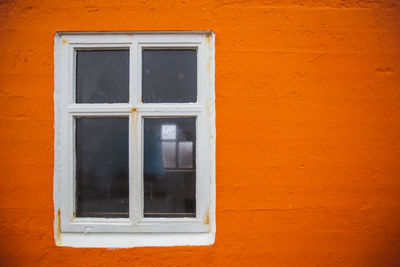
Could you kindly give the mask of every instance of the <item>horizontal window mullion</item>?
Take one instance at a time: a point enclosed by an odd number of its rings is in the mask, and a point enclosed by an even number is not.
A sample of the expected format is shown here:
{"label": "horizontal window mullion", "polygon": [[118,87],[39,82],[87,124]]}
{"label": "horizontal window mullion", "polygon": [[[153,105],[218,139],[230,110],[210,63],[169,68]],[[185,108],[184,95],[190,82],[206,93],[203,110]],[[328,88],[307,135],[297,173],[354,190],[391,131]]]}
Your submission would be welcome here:
{"label": "horizontal window mullion", "polygon": [[125,105],[105,104],[100,104],[102,105],[94,104],[78,104],[74,105],[70,105],[68,108],[68,112],[72,114],[79,113],[83,113],[81,114],[88,113],[127,113],[131,112],[131,106],[129,105]]}
{"label": "horizontal window mullion", "polygon": [[204,108],[200,105],[184,106],[162,105],[142,105],[144,106],[139,106],[137,109],[138,112],[145,116],[148,115],[180,115],[196,115],[202,112]]}
{"label": "horizontal window mullion", "polygon": [[202,105],[196,104],[183,104],[179,105],[169,104],[163,104],[159,105],[151,104],[142,104],[144,105],[140,105],[137,107],[138,111],[147,112],[153,112],[151,111],[160,112],[198,112],[202,111]]}
{"label": "horizontal window mullion", "polygon": [[131,112],[69,112],[69,114],[67,115],[74,117],[72,118],[79,117],[129,117],[130,113]]}
{"label": "horizontal window mullion", "polygon": [[138,112],[141,117],[195,117],[200,115],[201,113],[201,111],[140,111]]}

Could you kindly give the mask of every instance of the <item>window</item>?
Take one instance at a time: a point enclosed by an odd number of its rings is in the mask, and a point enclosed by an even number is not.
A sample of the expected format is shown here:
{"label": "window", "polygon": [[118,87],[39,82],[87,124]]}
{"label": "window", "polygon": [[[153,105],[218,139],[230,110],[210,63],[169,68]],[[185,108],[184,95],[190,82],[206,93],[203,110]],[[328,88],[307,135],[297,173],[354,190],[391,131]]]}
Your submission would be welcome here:
{"label": "window", "polygon": [[55,39],[55,155],[54,178],[55,235],[56,243],[61,246],[92,247],[169,246],[174,245],[209,245],[214,242],[215,232],[215,140],[214,75],[214,35],[210,32],[127,32],[123,33],[57,33]]}

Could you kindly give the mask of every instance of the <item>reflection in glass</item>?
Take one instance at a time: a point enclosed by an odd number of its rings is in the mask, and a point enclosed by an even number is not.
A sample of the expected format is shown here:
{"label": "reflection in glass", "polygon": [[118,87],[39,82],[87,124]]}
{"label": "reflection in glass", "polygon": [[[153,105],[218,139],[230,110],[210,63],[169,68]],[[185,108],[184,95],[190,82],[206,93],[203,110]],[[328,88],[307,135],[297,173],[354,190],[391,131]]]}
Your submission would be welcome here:
{"label": "reflection in glass", "polygon": [[196,213],[195,191],[196,185],[195,158],[196,122],[194,117],[187,117],[183,118],[144,118],[144,217],[195,217]]}
{"label": "reflection in glass", "polygon": [[163,124],[161,130],[161,137],[163,140],[167,140],[170,139],[175,140],[176,138],[176,125],[171,125]]}
{"label": "reflection in glass", "polygon": [[76,103],[127,103],[129,96],[129,50],[78,50],[76,53]]}
{"label": "reflection in glass", "polygon": [[145,49],[142,53],[142,101],[145,103],[180,103],[197,102],[197,51],[194,49]]}
{"label": "reflection in glass", "polygon": [[128,165],[128,118],[124,117],[100,117],[92,118],[88,117],[86,118],[76,118],[76,134],[75,139],[76,147],[76,217],[128,217],[129,192]]}
{"label": "reflection in glass", "polygon": [[162,149],[163,167],[166,168],[175,168],[176,166],[176,146],[175,142],[162,142]]}
{"label": "reflection in glass", "polygon": [[182,168],[192,168],[193,164],[193,142],[179,142],[178,149],[179,147],[179,156],[180,154],[179,161],[179,167]]}

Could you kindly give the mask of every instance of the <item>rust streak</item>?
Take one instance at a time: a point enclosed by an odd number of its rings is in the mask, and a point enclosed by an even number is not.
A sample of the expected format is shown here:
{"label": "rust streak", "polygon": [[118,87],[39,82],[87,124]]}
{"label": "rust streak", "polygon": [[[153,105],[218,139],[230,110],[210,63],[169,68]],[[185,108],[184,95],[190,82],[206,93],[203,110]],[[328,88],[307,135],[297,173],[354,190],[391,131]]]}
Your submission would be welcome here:
{"label": "rust streak", "polygon": [[210,221],[210,213],[209,208],[207,208],[204,219],[204,223],[205,225],[209,225]]}
{"label": "rust streak", "polygon": [[137,156],[138,151],[137,144],[136,145],[137,135],[137,131],[136,126],[137,128],[136,120],[137,120],[136,116],[138,115],[137,110],[137,108],[132,108],[131,111],[132,128],[133,136],[133,142],[135,143],[134,148],[135,151],[132,152],[135,153]]}
{"label": "rust streak", "polygon": [[[211,34],[207,34],[206,37],[206,41],[208,48],[209,51],[211,51]],[[207,64],[207,72],[210,73],[210,68],[211,56],[210,56],[208,61]]]}
{"label": "rust streak", "polygon": [[206,34],[206,41],[209,45],[210,44],[210,40],[211,34]]}
{"label": "rust streak", "polygon": [[57,212],[57,216],[56,221],[57,219],[57,225],[55,237],[56,241],[56,245],[59,246],[61,245],[61,216],[60,209],[58,209]]}
{"label": "rust streak", "polygon": [[68,42],[66,39],[62,39],[62,43],[65,44],[69,43]]}
{"label": "rust streak", "polygon": [[132,119],[132,126],[134,131],[133,132],[136,136],[136,122],[135,124],[136,119],[135,112],[137,112],[137,108],[132,108],[131,111],[132,117],[131,115]]}

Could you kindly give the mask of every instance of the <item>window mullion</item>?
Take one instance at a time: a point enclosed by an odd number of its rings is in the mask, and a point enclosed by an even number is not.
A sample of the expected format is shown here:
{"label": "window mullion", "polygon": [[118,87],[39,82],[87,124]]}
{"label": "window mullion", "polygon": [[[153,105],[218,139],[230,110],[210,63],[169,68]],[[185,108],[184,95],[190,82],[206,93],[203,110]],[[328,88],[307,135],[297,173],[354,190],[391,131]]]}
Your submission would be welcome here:
{"label": "window mullion", "polygon": [[97,114],[106,113],[120,113],[120,114],[124,113],[128,114],[130,112],[131,108],[129,104],[73,104],[68,106],[68,112],[72,114],[86,114],[95,113],[93,114],[99,113]]}
{"label": "window mullion", "polygon": [[200,108],[184,108],[186,107],[180,108],[170,108],[166,107],[166,108],[155,109],[149,108],[151,109],[143,108],[138,108],[138,114],[139,112],[141,116],[147,117],[158,117],[183,116],[197,116],[199,115],[204,111]]}
{"label": "window mullion", "polygon": [[153,112],[151,111],[158,112],[198,112],[202,110],[203,106],[199,104],[143,104],[138,106],[138,111],[149,112]]}

